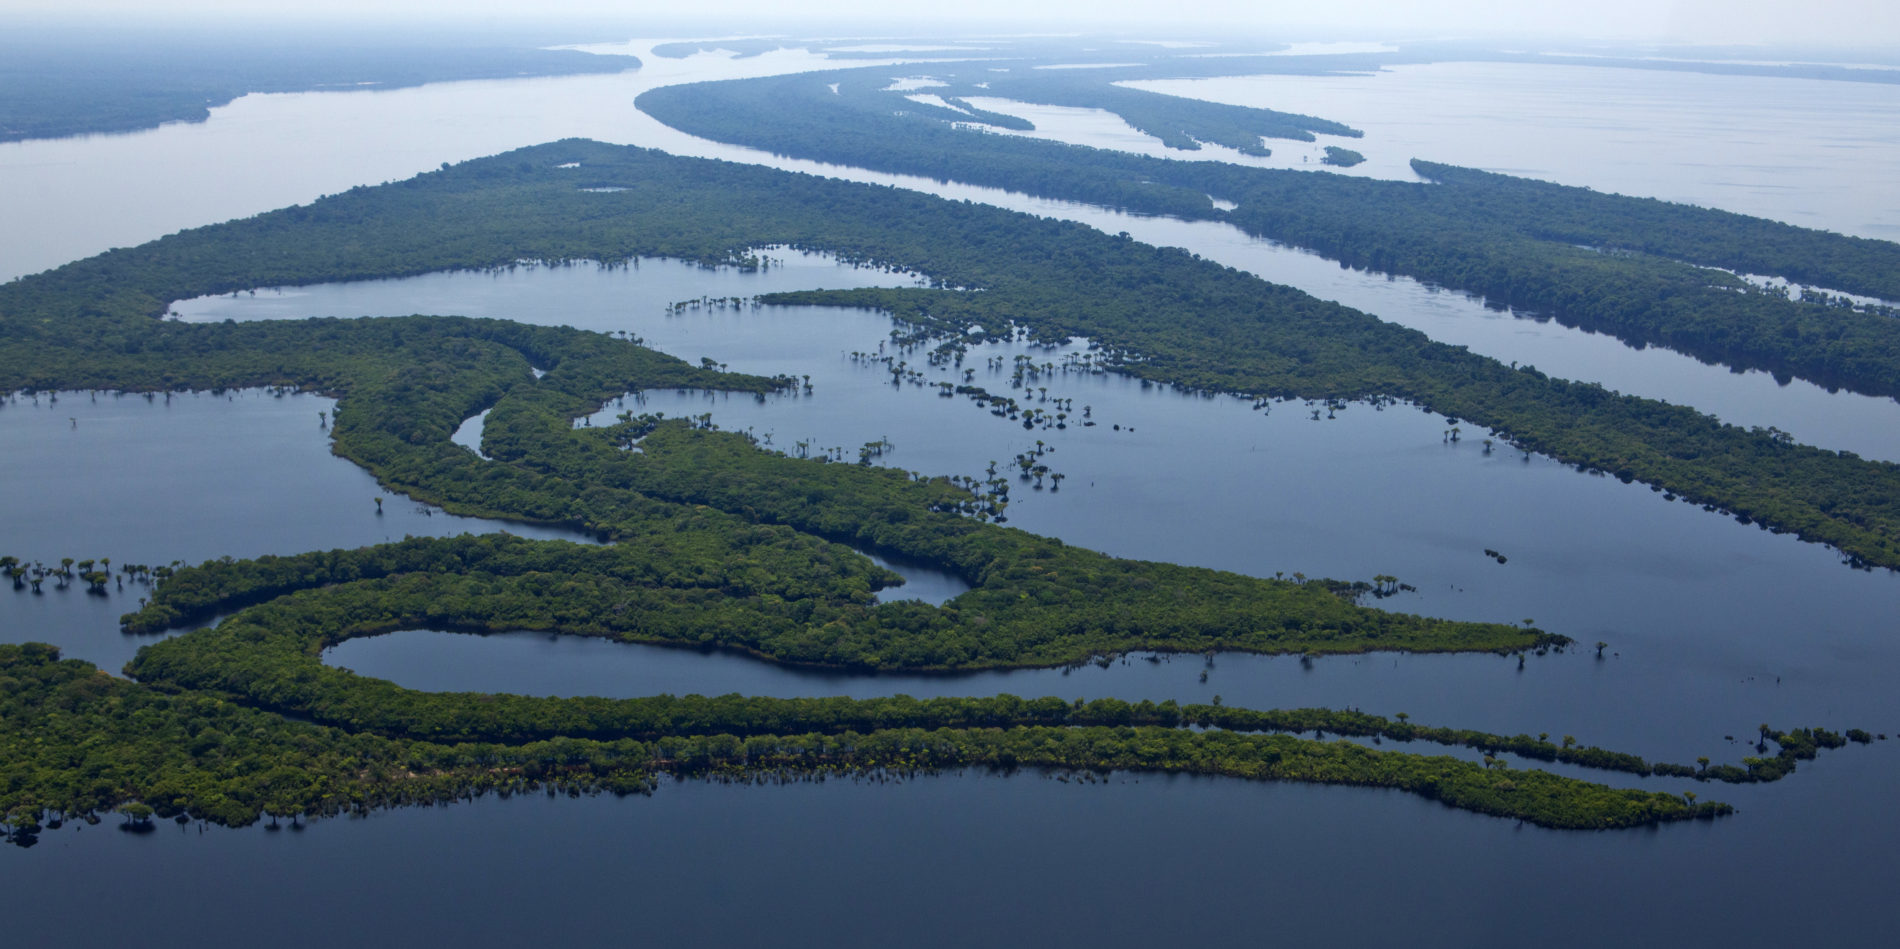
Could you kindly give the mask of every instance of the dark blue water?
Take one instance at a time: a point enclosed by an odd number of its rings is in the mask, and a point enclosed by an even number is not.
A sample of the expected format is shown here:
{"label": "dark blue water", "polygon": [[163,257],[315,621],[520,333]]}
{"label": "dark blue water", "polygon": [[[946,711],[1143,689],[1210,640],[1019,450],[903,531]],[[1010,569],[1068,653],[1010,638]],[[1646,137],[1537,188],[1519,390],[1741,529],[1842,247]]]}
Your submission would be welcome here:
{"label": "dark blue water", "polygon": [[[1103,783],[1058,782],[1030,772],[1007,778],[967,773],[884,785],[845,781],[772,787],[669,783],[650,798],[488,800],[314,824],[307,831],[199,831],[168,826],[143,839],[102,826],[48,833],[34,850],[0,849],[0,870],[23,907],[7,928],[19,945],[253,944],[263,932],[278,946],[418,943],[493,946],[598,941],[604,932],[684,945],[1255,945],[1278,944],[1447,946],[1502,945],[1886,945],[1900,933],[1885,905],[1892,840],[1851,823],[1832,830],[1773,819],[1755,807],[1727,821],[1631,833],[1557,833],[1462,813],[1398,792],[1114,774]],[[1884,780],[1871,755],[1834,758],[1776,789],[1775,813],[1824,813],[1858,803],[1840,791]],[[58,912],[78,878],[113,896],[109,909]]]}
{"label": "dark blue water", "polygon": [[[493,288],[517,318],[633,332],[682,357],[710,356],[740,371],[810,374],[814,392],[764,401],[702,392],[653,392],[604,407],[595,425],[629,409],[712,417],[781,451],[845,449],[883,438],[893,446],[879,463],[933,475],[974,475],[1044,443],[1043,461],[1069,476],[1057,491],[1014,480],[1008,524],[1121,556],[1172,561],[1264,576],[1399,577],[1418,590],[1382,603],[1392,609],[1465,619],[1536,623],[1585,643],[1610,642],[1605,664],[1576,655],[1537,659],[1523,672],[1492,656],[1321,660],[1311,673],[1269,676],[1253,687],[1211,679],[1228,702],[1265,705],[1343,705],[1513,733],[1547,731],[1676,761],[1729,753],[1720,736],[1750,732],[1762,721],[1900,728],[1900,703],[1885,686],[1900,659],[1890,628],[1900,591],[1894,575],[1847,570],[1832,551],[1728,520],[1653,492],[1496,446],[1487,455],[1478,429],[1449,444],[1445,418],[1404,406],[1352,405],[1333,411],[1292,401],[1257,410],[1239,399],[1195,397],[1062,365],[1083,347],[982,346],[965,359],[979,385],[1037,407],[1072,398],[1070,427],[1028,431],[965,400],[941,398],[930,384],[956,375],[889,346],[890,321],[874,313],[817,308],[738,308],[667,317],[664,296],[640,298],[621,272],[567,268],[500,277],[472,274],[423,277],[431,302],[482,312]],[[975,690],[1165,698],[1203,694],[1157,691],[1118,670],[1082,690],[1020,682],[942,680],[814,684],[798,673],[695,655],[696,671],[624,690],[795,694],[818,687],[849,694]],[[421,687],[499,689],[531,662],[494,641],[452,643],[456,664],[430,663],[425,646],[379,658],[398,638],[350,644],[353,669]],[[559,684],[563,670],[643,668],[651,654],[621,662],[609,651],[572,660],[535,655],[549,691],[580,695],[587,687]],[[373,313],[410,310],[403,280],[343,289]],[[850,355],[880,350],[925,372],[926,384],[893,384],[884,363]],[[466,685],[410,678],[475,664],[499,677]],[[1008,369],[1019,355],[1058,367],[1013,390]],[[329,288],[303,288],[312,299],[328,300]],[[1502,565],[1482,553],[1488,547],[1508,555]],[[1079,425],[1084,406],[1097,426]]]}
{"label": "dark blue water", "polygon": [[[910,941],[1258,942],[1264,932],[1338,942],[1342,924],[1362,925],[1366,943],[1469,945],[1509,931],[1563,944],[1733,937],[1746,944],[1816,930],[1878,943],[1892,925],[1869,907],[1900,864],[1882,842],[1900,836],[1884,800],[1900,769],[1891,742],[1829,754],[1777,786],[1740,788],[1637,782],[1738,804],[1741,815],[1712,825],[1606,835],[1542,832],[1385,792],[1153,778],[1086,788],[1039,778],[944,777],[887,788],[835,783],[782,789],[670,784],[651,800],[501,800],[316,823],[305,831],[189,831],[133,838],[105,826],[47,834],[37,849],[0,855],[27,900],[124,879],[123,913],[57,921],[73,944],[117,942],[131,924],[156,943],[238,936],[272,920],[290,942],[428,933],[480,944],[623,930],[696,941],[857,942],[901,932]],[[546,309],[509,299],[516,318],[630,331],[690,359],[708,355],[741,370],[812,373],[814,393],[764,403],[697,393],[648,393],[644,410],[700,414],[790,447],[892,441],[883,463],[933,474],[976,474],[1043,439],[1067,480],[1058,492],[1016,486],[1009,523],[1115,553],[1274,575],[1399,576],[1420,590],[1384,603],[1399,610],[1538,624],[1612,649],[1600,663],[1585,651],[1514,661],[1487,656],[1360,656],[1319,660],[1221,655],[1202,685],[1199,657],[959,677],[843,676],[778,668],[741,657],[532,635],[476,637],[414,632],[347,643],[329,660],[416,687],[574,694],[1014,694],[1204,700],[1263,706],[1344,706],[1508,733],[1544,731],[1669,760],[1736,760],[1746,747],[1722,740],[1765,722],[1900,732],[1894,576],[1846,570],[1832,553],[1502,447],[1484,454],[1479,431],[1447,444],[1445,419],[1410,408],[1355,405],[1316,421],[1309,406],[1189,397],[1122,379],[1055,370],[1035,383],[1090,409],[1097,426],[1031,432],[849,356],[884,343],[890,324],[874,313],[748,307],[666,316],[682,288],[630,296],[627,274],[574,268],[436,280],[550,292]],[[317,398],[252,395],[157,402],[65,395],[58,406],[0,408],[0,436],[21,447],[3,500],[9,552],[162,561],[342,546],[447,529],[456,522],[392,497],[377,520],[369,477],[329,454]],[[0,595],[9,639],[46,639],[113,669],[137,646],[115,632],[129,595]],[[130,881],[163,878],[206,891],[266,894],[227,913],[168,915]],[[981,368],[990,356],[1060,362],[1064,352],[995,345],[967,359],[992,391],[1010,392],[1007,374]],[[1340,914],[1371,897],[1391,915]],[[621,301],[613,313],[579,305],[594,296]],[[92,445],[91,454],[48,454],[66,443]],[[475,291],[443,306],[475,311]],[[1763,918],[1761,892],[1787,910]]]}
{"label": "dark blue water", "polygon": [[[860,698],[905,694],[919,697],[1003,694],[1206,703],[1218,696],[1225,704],[1259,708],[1353,707],[1388,716],[1406,712],[1416,720],[1513,734],[1544,732],[1670,761],[1689,762],[1701,755],[1732,763],[1755,753],[1751,745],[1725,739],[1753,737],[1758,721],[1805,721],[1816,715],[1808,690],[1761,677],[1735,683],[1679,674],[1609,653],[1599,662],[1591,649],[1530,658],[1523,670],[1505,656],[1332,656],[1303,664],[1297,657],[1224,654],[1207,664],[1200,655],[1139,654],[1075,668],[996,671],[953,675],[857,674],[781,667],[741,655],[523,631],[483,635],[413,630],[344,642],[324,654],[330,664],[426,691],[516,692],[529,695],[633,697],[660,694],[739,694],[783,697],[843,695]],[[1900,723],[1883,704],[1854,701],[1825,715],[1829,719]],[[1588,772],[1591,780],[1610,781],[1615,776]]]}

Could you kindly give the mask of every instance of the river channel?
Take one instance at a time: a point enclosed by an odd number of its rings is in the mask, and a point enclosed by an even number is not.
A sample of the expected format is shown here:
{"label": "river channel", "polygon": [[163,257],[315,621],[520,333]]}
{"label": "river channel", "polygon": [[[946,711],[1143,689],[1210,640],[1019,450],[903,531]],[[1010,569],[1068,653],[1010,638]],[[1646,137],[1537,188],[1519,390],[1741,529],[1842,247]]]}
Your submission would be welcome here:
{"label": "river channel", "polygon": [[[698,393],[647,393],[644,411],[713,415],[721,427],[771,435],[774,448],[893,442],[882,463],[932,474],[975,475],[1044,439],[1060,490],[1014,489],[1009,524],[1112,553],[1255,573],[1363,578],[1390,572],[1419,589],[1380,604],[1395,610],[1536,624],[1608,647],[1514,661],[1488,656],[1217,657],[1204,685],[1199,656],[962,677],[842,676],[778,668],[741,657],[514,634],[480,637],[416,631],[345,643],[328,661],[421,688],[513,688],[546,694],[1044,694],[1336,706],[1503,732],[1550,732],[1669,760],[1737,759],[1757,722],[1900,732],[1900,647],[1893,640],[1900,576],[1847,569],[1830,550],[1739,524],[1649,491],[1499,448],[1413,407],[1251,405],[1151,388],[1121,377],[1054,371],[1034,383],[1089,410],[1096,426],[1030,432],[920,384],[894,384],[876,355],[891,323],[875,312],[714,306],[668,315],[676,300],[903,278],[804,258],[759,275],[642,260],[637,268],[524,268],[181,302],[188,319],[449,311],[635,332],[663,351],[750,371],[811,373],[812,396],[758,401]],[[1257,943],[1282,939],[1380,944],[1892,943],[1900,934],[1885,902],[1899,868],[1900,823],[1888,801],[1900,764],[1889,741],[1827,754],[1775,786],[1692,788],[1742,809],[1724,821],[1635,833],[1557,833],[1467,814],[1394,792],[1120,775],[1085,782],[966,773],[911,780],[756,787],[669,781],[651,799],[497,799],[315,823],[305,830],[162,828],[143,837],[100,826],[49,832],[34,849],[0,848],[0,869],[25,907],[8,929],[27,944],[223,944],[269,937],[282,946],[410,939],[491,945],[626,933],[697,943]],[[329,454],[322,398],[248,392],[154,399],[75,393],[0,406],[1,553],[164,562],[358,545],[403,535],[522,527],[464,522],[381,493],[367,475]],[[193,150],[214,132],[254,159],[278,108],[337,128],[400,127],[409,111],[476,118],[481,103],[545,103],[558,128],[673,147],[678,133],[648,133],[629,103],[639,74],[329,95],[246,97],[201,126],[62,144],[104,180],[133,159],[124,142],[179,136],[204,163],[179,177],[214,176],[230,155]],[[555,135],[533,108],[506,133],[415,152],[428,129],[334,175],[283,169],[289,190],[128,215],[119,243]],[[1891,404],[1818,393],[1810,410],[1793,388],[1763,388],[1757,415],[1699,380],[1685,401],[1742,424],[1776,424],[1818,443],[1893,458]],[[136,648],[115,627],[137,592],[0,593],[5,639],[47,639],[112,671]],[[998,343],[971,353],[989,389],[1036,401],[986,360],[1060,362],[1067,351]],[[1552,329],[1418,287],[1397,292],[1452,301],[1446,325],[1494,321],[1498,340]],[[1642,355],[1615,344],[1575,377],[1613,381]],[[723,60],[693,77],[825,65],[790,56],[776,61]],[[79,230],[26,269],[91,252],[106,231]],[[109,911],[61,912],[81,888],[114,894]],[[0,147],[1,183],[33,148]],[[1301,257],[1238,239],[1231,245],[1283,262]],[[1179,223],[1133,218],[1111,230],[1172,229]],[[1401,282],[1350,274],[1351,294]]]}
{"label": "river channel", "polygon": [[[1884,624],[1900,586],[1893,574],[1847,570],[1830,550],[1735,522],[1654,492],[1495,445],[1487,451],[1481,429],[1448,442],[1448,421],[1410,406],[1271,404],[1185,394],[1068,362],[1087,347],[999,343],[974,348],[964,362],[976,385],[1038,407],[1066,399],[1073,425],[1029,430],[935,387],[962,374],[895,349],[890,319],[874,312],[812,307],[669,307],[682,299],[749,296],[797,285],[837,287],[892,282],[891,275],[798,255],[761,275],[648,259],[633,267],[562,266],[445,274],[183,301],[173,308],[188,320],[448,312],[635,334],[659,350],[762,374],[810,375],[812,393],[759,400],[697,391],[655,391],[607,405],[588,423],[602,426],[624,411],[700,416],[787,453],[837,451],[849,460],[866,441],[891,445],[877,463],[933,475],[984,476],[991,461],[1006,475],[1015,456],[1044,447],[1043,463],[1067,476],[1053,491],[1014,478],[1008,524],[1121,556],[1164,560],[1264,576],[1398,577],[1418,589],[1381,603],[1389,608],[1464,619],[1536,623],[1588,643],[1611,642],[1605,663],[1575,655],[1542,657],[1521,674],[1499,658],[1322,659],[1310,675],[1289,660],[1235,659],[1252,673],[1210,677],[1209,687],[1159,694],[1142,685],[1126,697],[1343,705],[1513,732],[1591,730],[1594,741],[1661,756],[1757,725],[1763,716],[1900,715],[1878,683],[1900,660]],[[576,648],[544,663],[537,687],[570,692],[558,669],[597,683],[610,667],[628,683],[615,694],[689,690],[799,694],[813,679],[744,660],[683,659],[662,650]],[[436,664],[406,636],[345,645],[350,668],[420,687],[493,690],[525,664],[507,639],[457,640]],[[1118,667],[1104,674],[1019,673],[982,679],[989,692],[1117,694],[1145,671]],[[847,694],[958,693],[960,680],[884,677],[829,686]],[[662,654],[724,670],[692,686],[672,672],[653,680],[640,672]],[[1011,388],[1017,358],[1054,368]],[[894,383],[889,366],[901,360],[924,376]]]}

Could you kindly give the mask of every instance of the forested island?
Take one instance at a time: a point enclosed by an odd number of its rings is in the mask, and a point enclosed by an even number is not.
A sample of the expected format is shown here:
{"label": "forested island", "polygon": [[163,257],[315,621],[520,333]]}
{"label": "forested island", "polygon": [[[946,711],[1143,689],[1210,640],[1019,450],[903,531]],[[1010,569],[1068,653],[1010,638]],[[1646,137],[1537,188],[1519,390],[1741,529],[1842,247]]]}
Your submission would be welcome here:
{"label": "forested island", "polygon": [[[1890,315],[1788,299],[1740,280],[1735,273],[1769,276],[1900,302],[1900,247],[1725,212],[1413,161],[1425,184],[1248,167],[1221,162],[1166,160],[1016,136],[971,134],[957,126],[973,119],[927,108],[885,88],[906,70],[883,68],[663,87],[641,95],[639,107],[683,131],[783,155],[1013,190],[1145,213],[1230,221],[1250,234],[1317,251],[1351,266],[1401,274],[1617,336],[1633,346],[1663,345],[1705,361],[1762,370],[1873,395],[1900,396],[1900,325]],[[1051,79],[1030,67],[990,82],[1030,102],[1075,96],[1076,79]],[[1199,114],[1207,102],[1143,92],[1142,109]],[[1111,84],[1112,75],[1082,87],[1104,108],[1135,91]],[[1353,134],[1350,130],[1309,120],[1307,127],[1325,134]],[[1251,109],[1257,134],[1275,113]],[[1238,209],[1218,211],[1212,199],[1235,202]],[[1140,114],[1124,106],[1124,118],[1139,126]]]}
{"label": "forested island", "polygon": [[[462,514],[564,525],[610,541],[603,547],[476,537],[207,565],[173,574],[124,626],[147,634],[230,613],[222,624],[147,646],[120,681],[40,647],[4,647],[6,776],[0,806],[16,839],[115,807],[229,824],[548,786],[633,793],[664,772],[775,778],[982,766],[1158,770],[1397,788],[1467,809],[1559,828],[1625,827],[1728,813],[1687,793],[1612,788],[1540,771],[1269,733],[1306,731],[1454,745],[1679,780],[1770,781],[1842,737],[1822,730],[1762,731],[1759,758],[1725,768],[1656,765],[1616,752],[1333,713],[1034,699],[832,700],[669,697],[617,701],[417,692],[323,665],[320,651],[345,639],[418,626],[466,631],[526,629],[746,653],[772,662],[854,670],[961,670],[1070,664],[1132,651],[1326,653],[1554,650],[1567,638],[1528,626],[1447,621],[1369,609],[1323,585],[1114,558],[971,516],[977,498],[949,478],[784,456],[736,434],[652,416],[578,430],[571,422],[627,391],[680,387],[767,395],[794,382],[691,365],[607,334],[447,316],[190,325],[161,319],[174,300],[238,290],[557,261],[667,256],[713,264],[745,263],[762,244],[811,248],[930,276],[934,288],[782,294],[782,299],[877,307],[965,344],[1017,332],[1098,339],[1116,370],[1186,388],[1264,396],[1407,399],[1499,429],[1519,443],[1762,517],[1876,563],[1893,564],[1893,468],[1757,437],[1690,412],[1502,366],[1364,315],[1194,258],[1071,225],[910,193],[570,140],[510,153],[120,250],[0,286],[0,390],[99,389],[162,391],[277,386],[335,396],[334,449],[392,489]],[[897,579],[850,548],[902,556],[959,575],[972,589],[940,606],[871,598]],[[482,457],[448,440],[461,420],[486,409]]]}
{"label": "forested island", "polygon": [[1324,149],[1322,163],[1339,167],[1353,167],[1366,161],[1363,154],[1354,150],[1328,144]]}

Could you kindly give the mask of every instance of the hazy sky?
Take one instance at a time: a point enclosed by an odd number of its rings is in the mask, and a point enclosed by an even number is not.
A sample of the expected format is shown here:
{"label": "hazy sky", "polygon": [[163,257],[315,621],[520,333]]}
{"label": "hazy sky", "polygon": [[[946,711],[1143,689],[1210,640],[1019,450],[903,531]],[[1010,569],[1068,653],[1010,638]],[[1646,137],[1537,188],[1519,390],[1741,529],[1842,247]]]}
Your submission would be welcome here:
{"label": "hazy sky", "polygon": [[158,0],[0,0],[0,13],[40,16],[95,16],[106,24],[137,18],[214,14],[229,19],[289,15],[311,18],[387,18],[406,15],[448,21],[520,17],[544,24],[557,19],[603,19],[678,24],[686,13],[697,23],[735,30],[794,27],[800,16],[834,23],[840,18],[869,19],[888,25],[898,18],[939,26],[957,20],[1081,31],[1129,26],[1181,33],[1217,29],[1228,35],[1348,34],[1370,39],[1457,36],[1535,35],[1657,43],[1808,45],[1900,49],[1900,3],[1893,0],[1600,0],[1561,4],[1522,0],[1298,0],[952,0],[928,5],[892,3],[888,0],[706,0],[534,0]]}

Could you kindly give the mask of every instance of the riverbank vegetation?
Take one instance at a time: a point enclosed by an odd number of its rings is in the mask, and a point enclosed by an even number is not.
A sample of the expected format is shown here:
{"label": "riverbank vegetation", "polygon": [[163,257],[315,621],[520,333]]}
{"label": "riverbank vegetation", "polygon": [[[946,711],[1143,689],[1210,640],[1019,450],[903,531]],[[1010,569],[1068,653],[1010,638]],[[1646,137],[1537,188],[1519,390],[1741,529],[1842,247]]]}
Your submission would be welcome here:
{"label": "riverbank vegetation", "polygon": [[1019,131],[1030,131],[1036,127],[1026,119],[979,110],[967,102],[972,98],[988,98],[1077,109],[1094,109],[1112,113],[1134,128],[1157,139],[1170,149],[1198,152],[1206,142],[1261,157],[1271,153],[1262,140],[1266,138],[1312,142],[1317,134],[1361,138],[1361,131],[1323,118],[1161,94],[1115,84],[1100,75],[1079,75],[1069,70],[1049,70],[1031,62],[999,64],[987,61],[977,65],[941,64],[931,67],[932,85],[922,90],[940,97],[955,108],[947,109],[905,98],[901,105],[891,100],[905,92],[891,89],[885,72],[859,71],[837,73],[833,95],[851,102],[853,107],[873,110],[894,108],[951,122],[968,122]]}
{"label": "riverbank vegetation", "polygon": [[[1549,774],[1267,734],[1274,719],[1218,721],[1216,711],[1085,705],[1048,722],[1043,700],[573,699],[418,693],[321,664],[326,644],[400,628],[536,629],[749,653],[780,662],[862,670],[959,670],[1068,663],[1131,650],[1321,653],[1396,650],[1521,651],[1563,646],[1563,637],[1525,626],[1419,618],[1359,607],[1324,583],[1301,583],[1108,557],[968,516],[974,496],[956,482],[890,469],[787,457],[702,425],[647,416],[577,430],[571,422],[630,390],[692,388],[763,396],[796,383],[693,365],[610,335],[492,320],[426,316],[191,325],[162,319],[173,300],[250,288],[550,261],[666,256],[726,264],[767,243],[816,248],[932,276],[936,288],[822,300],[877,305],[970,340],[1029,327],[1044,338],[1099,333],[1121,368],[1182,385],[1266,394],[1430,391],[1441,400],[1500,398],[1550,414],[1554,382],[1476,360],[1353,312],[1194,259],[1067,225],[911,194],[581,142],[559,142],[172,237],[0,286],[0,388],[164,390],[272,385],[333,395],[332,446],[392,489],[463,514],[563,525],[615,543],[601,547],[481,536],[207,565],[168,576],[126,629],[146,633],[242,607],[225,623],[146,647],[131,666],[136,685],[29,648],[9,651],[6,806],[17,831],[52,811],[83,815],[120,802],[239,824],[261,813],[319,813],[571,780],[573,787],[645,790],[656,773],[793,774],[969,766],[1149,769],[1400,788],[1473,810],[1559,827],[1617,827],[1725,813],[1726,807],[1655,792],[1614,790]],[[959,575],[972,589],[939,606],[872,598],[898,579],[849,548],[892,554]],[[486,409],[481,456],[449,441],[461,420]],[[237,746],[201,734],[203,721],[229,721]],[[87,763],[93,752],[126,761],[115,770]]]}
{"label": "riverbank vegetation", "polygon": [[[939,288],[780,294],[766,301],[871,306],[968,342],[1024,330],[1049,341],[1084,335],[1101,343],[1110,368],[1191,389],[1310,399],[1398,398],[1487,429],[1520,447],[1652,486],[1708,508],[1837,547],[1858,563],[1900,567],[1900,468],[1729,426],[1690,409],[1555,379],[1432,342],[1420,333],[1170,250],[1152,248],[1073,225],[920,195],[580,142],[563,142],[469,163],[381,188],[362,188],[305,206],[190,231],[0,287],[0,385],[11,388],[290,385],[335,391],[341,378],[334,358],[299,341],[372,333],[399,346],[406,335],[455,341],[456,360],[479,368],[486,382],[457,391],[450,427],[520,380],[465,347],[482,347],[517,368],[550,365],[537,349],[559,343],[624,360],[643,350],[595,338],[482,321],[371,321],[374,330],[335,321],[276,327],[191,327],[153,321],[173,300],[263,286],[411,275],[435,270],[505,266],[519,260],[623,260],[640,254],[729,263],[764,243],[830,250],[844,257],[930,274]],[[340,450],[406,491],[433,496],[420,472],[398,478],[393,456],[358,451],[348,409],[338,427]],[[635,388],[624,375],[621,389],[572,390],[573,410]],[[568,371],[594,373],[610,362],[569,360]],[[392,368],[365,340],[353,352]],[[447,464],[447,445],[425,450]],[[693,384],[674,370],[664,384]],[[507,412],[488,423],[505,432]]]}
{"label": "riverbank vegetation", "polygon": [[[1712,363],[1773,372],[1873,395],[1900,396],[1900,324],[1885,316],[1758,291],[1731,273],[1756,274],[1892,301],[1900,299],[1900,245],[1810,230],[1737,214],[1414,161],[1414,168],[1429,184],[1246,167],[1219,162],[1167,160],[1015,136],[972,134],[892,93],[830,94],[827,86],[873,90],[902,71],[888,68],[672,86],[643,93],[638,105],[657,118],[692,134],[800,158],[981,185],[1153,214],[1228,221],[1253,235],[1312,249],[1354,267],[1402,274],[1609,334],[1635,346],[1664,345]],[[1057,98],[1077,80],[1020,70],[1018,99]],[[1239,204],[1220,212],[1211,197]]]}
{"label": "riverbank vegetation", "polygon": [[622,794],[651,792],[659,774],[731,776],[750,781],[932,772],[965,767],[1154,771],[1393,788],[1468,810],[1559,828],[1604,829],[1727,815],[1729,806],[1651,790],[1616,789],[1553,774],[1285,736],[1135,726],[918,728],[750,735],[717,730],[652,740],[562,738],[524,743],[440,742],[395,738],[293,720],[209,693],[173,692],[105,676],[84,662],[59,660],[50,646],[0,646],[0,815],[11,843],[31,845],[43,829],[71,820],[96,821],[116,807],[142,821],[153,816],[240,826],[259,820],[360,813],[376,808],[551,789]]}
{"label": "riverbank vegetation", "polygon": [[1329,145],[1324,148],[1322,163],[1340,167],[1351,167],[1362,163],[1366,160],[1361,152],[1337,146]]}
{"label": "riverbank vegetation", "polygon": [[137,35],[93,27],[82,35],[55,35],[52,27],[25,28],[16,23],[0,40],[0,142],[150,129],[169,122],[202,122],[216,109],[245,94],[404,88],[433,82],[619,72],[641,65],[635,56],[590,54],[570,49],[540,49],[516,36],[498,44],[494,36],[454,39],[439,31],[430,37],[287,35],[276,34],[226,35],[219,29],[160,31],[161,39],[142,29]]}
{"label": "riverbank vegetation", "polygon": [[[1296,733],[1426,742],[1631,774],[1743,783],[1779,780],[1821,748],[1842,748],[1848,739],[1825,729],[1761,730],[1759,752],[1773,739],[1778,755],[1698,769],[1543,737],[1509,736],[1415,724],[1351,710],[1255,710],[1212,704],[995,698],[878,699],[667,696],[628,700],[532,698],[512,695],[423,693],[321,663],[322,653],[348,640],[417,627],[475,632],[529,630],[695,648],[734,649],[785,662],[775,640],[790,613],[811,612],[810,603],[784,611],[785,597],[769,592],[727,600],[725,610],[706,608],[706,597],[668,592],[650,553],[624,545],[600,547],[490,535],[466,535],[251,561],[215,561],[178,571],[143,608],[122,618],[126,633],[148,633],[179,625],[182,619],[233,613],[215,628],[199,630],[143,649],[127,670],[145,683],[211,691],[308,720],[396,737],[516,743],[562,737],[654,739],[716,730],[746,735],[921,728],[1032,726],[1146,726]],[[862,609],[860,590],[849,588],[833,604]],[[730,581],[709,577],[701,590]]]}

